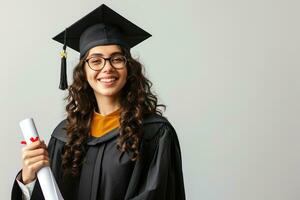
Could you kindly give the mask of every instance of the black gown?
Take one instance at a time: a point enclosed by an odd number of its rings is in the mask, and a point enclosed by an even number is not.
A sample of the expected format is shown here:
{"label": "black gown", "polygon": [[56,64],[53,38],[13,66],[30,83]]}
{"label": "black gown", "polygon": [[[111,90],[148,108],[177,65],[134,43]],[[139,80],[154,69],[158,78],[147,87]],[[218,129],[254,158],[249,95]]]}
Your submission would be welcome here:
{"label": "black gown", "polygon": [[[143,120],[143,136],[141,141],[140,150],[141,159],[135,162],[130,161],[130,156],[126,153],[120,153],[116,147],[116,140],[118,136],[118,129],[116,128],[103,136],[98,138],[89,137],[88,142],[88,149],[82,167],[80,176],[77,178],[70,176],[63,176],[61,164],[61,157],[64,146],[67,140],[66,133],[63,129],[66,123],[66,119],[59,123],[52,133],[48,146],[48,150],[51,162],[51,168],[63,196],[65,200],[166,200],[181,200],[185,199],[185,193],[182,169],[181,152],[177,135],[174,129],[167,119],[156,114],[152,114]],[[38,180],[37,180],[32,193],[31,200],[44,200]],[[22,200],[22,192],[18,185],[17,181],[15,181],[12,190],[12,200]]]}

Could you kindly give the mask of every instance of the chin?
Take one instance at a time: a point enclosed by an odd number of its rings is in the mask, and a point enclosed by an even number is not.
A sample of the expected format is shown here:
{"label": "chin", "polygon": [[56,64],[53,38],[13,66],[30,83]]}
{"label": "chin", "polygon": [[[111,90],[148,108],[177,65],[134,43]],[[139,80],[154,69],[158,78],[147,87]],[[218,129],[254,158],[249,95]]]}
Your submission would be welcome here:
{"label": "chin", "polygon": [[113,97],[118,95],[119,91],[117,90],[95,90],[94,93],[95,91],[96,95],[101,96]]}

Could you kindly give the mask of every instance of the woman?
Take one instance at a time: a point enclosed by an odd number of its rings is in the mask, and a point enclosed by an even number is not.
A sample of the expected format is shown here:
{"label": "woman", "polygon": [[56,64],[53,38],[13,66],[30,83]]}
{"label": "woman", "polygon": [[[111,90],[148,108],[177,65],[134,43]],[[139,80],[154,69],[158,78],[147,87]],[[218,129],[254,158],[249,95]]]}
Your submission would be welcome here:
{"label": "woman", "polygon": [[[59,36],[64,34],[64,50],[66,45],[80,52],[80,60],[73,72],[73,82],[68,89],[69,93],[67,97],[67,119],[63,120],[54,130],[47,148],[43,141],[38,141],[27,145],[23,150],[23,167],[17,176],[12,193],[12,199],[44,199],[35,173],[42,167],[50,165],[62,194],[65,200],[84,199],[100,199],[109,200],[130,199],[134,200],[151,199],[185,199],[181,162],[181,156],[179,144],[175,130],[165,117],[163,117],[159,107],[166,107],[157,103],[157,98],[151,91],[151,82],[143,75],[141,63],[131,57],[130,48],[151,36],[149,34],[133,24],[106,6],[102,5],[74,24],[65,31],[53,39],[60,41]],[[66,34],[71,37],[77,34],[79,38],[67,41]]]}

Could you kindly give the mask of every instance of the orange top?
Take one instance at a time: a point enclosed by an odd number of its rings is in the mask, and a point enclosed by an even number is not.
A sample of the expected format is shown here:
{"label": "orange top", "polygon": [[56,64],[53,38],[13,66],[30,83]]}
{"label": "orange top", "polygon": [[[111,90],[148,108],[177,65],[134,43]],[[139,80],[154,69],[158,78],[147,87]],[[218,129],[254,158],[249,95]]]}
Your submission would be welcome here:
{"label": "orange top", "polygon": [[104,135],[114,129],[120,126],[119,120],[120,118],[121,108],[119,108],[119,109],[109,114],[105,115],[103,115],[99,113],[94,110],[93,119],[92,117],[91,126],[91,131],[90,129],[91,136],[96,137],[100,137]]}

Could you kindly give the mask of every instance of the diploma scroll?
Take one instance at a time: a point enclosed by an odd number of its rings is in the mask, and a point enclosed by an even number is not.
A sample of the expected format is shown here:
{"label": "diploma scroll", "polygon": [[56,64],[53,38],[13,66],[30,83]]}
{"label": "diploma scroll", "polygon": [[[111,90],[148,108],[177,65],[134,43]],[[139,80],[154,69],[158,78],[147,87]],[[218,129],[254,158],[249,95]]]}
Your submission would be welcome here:
{"label": "diploma scroll", "polygon": [[[42,167],[37,173],[37,175],[45,200],[63,200],[63,198],[57,185],[56,181],[50,168],[51,167]],[[33,142],[39,136],[32,118],[28,118],[23,120],[19,123],[25,140],[27,144],[29,144]]]}

